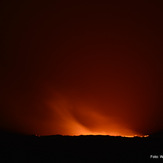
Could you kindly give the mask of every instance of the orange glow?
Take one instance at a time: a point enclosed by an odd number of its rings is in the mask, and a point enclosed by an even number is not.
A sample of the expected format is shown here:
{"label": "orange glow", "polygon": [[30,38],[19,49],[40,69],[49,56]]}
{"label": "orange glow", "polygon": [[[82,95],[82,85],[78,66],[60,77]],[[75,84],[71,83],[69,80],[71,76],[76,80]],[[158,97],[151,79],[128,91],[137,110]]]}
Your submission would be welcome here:
{"label": "orange glow", "polygon": [[51,135],[59,134],[64,135],[103,135],[126,136],[130,137],[150,135],[159,132],[163,130],[163,49],[162,43],[163,30],[163,23],[161,23],[163,11],[158,1],[135,3],[114,3],[106,3],[101,1],[93,3],[77,1],[54,1],[54,3],[38,3],[39,7],[29,7],[37,4],[31,2],[16,4],[18,3],[9,4],[8,1],[1,1],[0,6],[3,10],[2,18],[3,22],[1,28],[2,33],[1,37],[2,47],[0,52],[1,56],[0,72],[1,76],[0,85],[0,128],[28,134]]}
{"label": "orange glow", "polygon": [[[113,136],[132,137],[136,137],[134,136],[142,137],[146,137],[146,135],[141,135],[135,132],[128,128],[122,123],[121,124],[118,120],[117,122],[110,117],[102,115],[93,109],[91,107],[91,109],[87,106],[79,106],[78,113],[76,117],[73,114],[73,110],[71,105],[67,100],[62,97],[62,98],[56,100],[52,102],[47,103],[53,111],[56,116],[57,114],[58,121],[57,123],[59,128],[61,129],[59,133],[54,133],[57,134],[68,135],[72,136],[85,135],[108,135]],[[86,123],[82,123],[85,122],[86,120]],[[55,122],[56,124],[56,119]]]}

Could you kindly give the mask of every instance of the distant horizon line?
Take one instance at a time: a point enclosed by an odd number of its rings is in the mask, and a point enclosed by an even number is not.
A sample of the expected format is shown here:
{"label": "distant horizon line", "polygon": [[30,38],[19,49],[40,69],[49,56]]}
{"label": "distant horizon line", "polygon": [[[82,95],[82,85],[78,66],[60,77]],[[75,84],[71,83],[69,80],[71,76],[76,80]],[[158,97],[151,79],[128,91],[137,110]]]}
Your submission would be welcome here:
{"label": "distant horizon line", "polygon": [[83,134],[77,135],[73,135],[69,134],[71,135],[65,134],[61,134],[49,135],[45,135],[33,134],[37,137],[48,136],[67,136],[71,137],[86,136],[104,136],[117,137],[121,137],[132,138],[137,137],[142,138],[151,136],[149,135],[142,135],[144,136],[136,135],[132,136],[128,135],[124,136],[125,135],[110,135],[104,134],[106,135],[102,134],[90,134],[86,135],[86,134],[81,135]]}

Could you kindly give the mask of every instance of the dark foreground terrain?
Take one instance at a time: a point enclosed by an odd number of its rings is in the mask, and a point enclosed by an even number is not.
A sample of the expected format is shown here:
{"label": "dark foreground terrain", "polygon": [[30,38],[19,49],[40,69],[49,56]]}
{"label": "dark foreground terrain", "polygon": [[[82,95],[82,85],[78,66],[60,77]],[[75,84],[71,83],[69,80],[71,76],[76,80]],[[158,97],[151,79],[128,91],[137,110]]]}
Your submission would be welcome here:
{"label": "dark foreground terrain", "polygon": [[153,136],[144,138],[134,137],[136,138],[129,138],[106,136],[62,136],[58,135],[52,136],[40,136],[42,137],[34,136],[28,136],[17,134],[2,132],[0,132],[0,163],[6,162],[17,163],[21,163],[44,162],[69,163],[73,162],[78,163],[85,163],[87,162],[92,163],[97,162],[101,163],[110,162],[116,163],[117,162],[123,163],[142,162],[163,162],[163,141],[162,137]]}

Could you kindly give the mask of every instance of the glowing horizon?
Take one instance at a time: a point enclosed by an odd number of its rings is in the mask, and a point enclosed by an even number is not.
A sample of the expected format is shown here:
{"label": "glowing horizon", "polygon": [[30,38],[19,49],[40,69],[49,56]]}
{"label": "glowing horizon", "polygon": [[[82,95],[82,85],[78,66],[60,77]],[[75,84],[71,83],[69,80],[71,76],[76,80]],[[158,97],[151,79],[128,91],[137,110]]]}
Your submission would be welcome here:
{"label": "glowing horizon", "polygon": [[[60,131],[56,132],[56,131],[53,132],[58,134],[57,135],[77,136],[84,135],[107,135],[111,136],[132,137],[145,137],[149,135],[143,135],[138,133],[131,129],[129,129],[125,123],[121,123],[124,121],[120,121],[113,118],[107,115],[102,114],[88,106],[81,105],[77,104],[79,108],[76,116],[71,108],[72,108],[71,104],[65,98],[61,97],[55,101],[51,101],[47,103],[59,120],[58,121]],[[87,121],[87,123],[84,122]]]}

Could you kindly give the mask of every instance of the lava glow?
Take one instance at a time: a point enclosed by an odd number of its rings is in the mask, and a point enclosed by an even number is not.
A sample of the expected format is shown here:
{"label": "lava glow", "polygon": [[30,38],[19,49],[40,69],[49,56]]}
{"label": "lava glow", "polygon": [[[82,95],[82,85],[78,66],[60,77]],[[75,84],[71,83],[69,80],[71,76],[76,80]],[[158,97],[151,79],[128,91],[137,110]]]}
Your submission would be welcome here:
{"label": "lava glow", "polygon": [[54,130],[55,134],[59,134],[72,136],[87,135],[108,135],[113,136],[132,137],[136,137],[134,136],[141,137],[146,137],[146,135],[141,135],[135,132],[128,128],[124,125],[115,121],[115,120],[108,116],[105,116],[90,108],[86,106],[82,108],[82,106],[78,106],[79,108],[77,114],[78,115],[75,115],[71,105],[65,99],[61,98],[62,99],[59,99],[54,102],[50,102],[49,105],[54,112],[55,116],[57,114],[58,122],[55,121],[60,129],[60,131],[56,133]]}
{"label": "lava glow", "polygon": [[35,3],[28,1],[21,3],[17,3],[1,0],[0,5],[2,12],[1,16],[3,23],[1,23],[1,39],[2,45],[0,49],[1,58],[0,71],[1,76],[0,85],[0,128],[29,134],[48,135],[100,135],[123,136],[129,137],[150,135],[163,130],[163,38],[163,25],[162,21],[163,13],[161,1],[153,1],[137,3],[137,1],[124,2],[96,1],[89,2],[79,1],[65,1],[59,0],[52,3]]}

